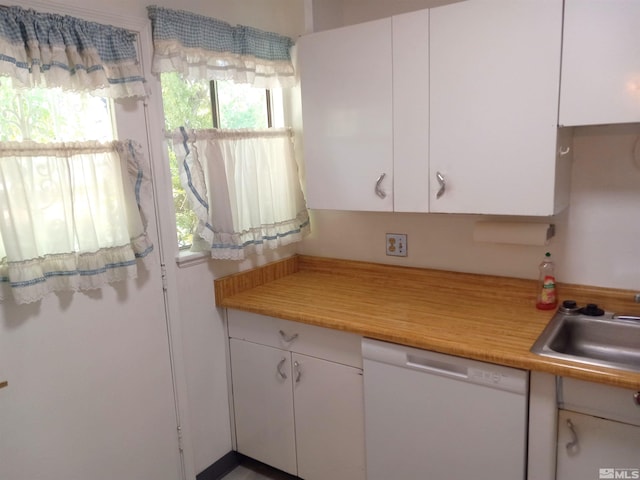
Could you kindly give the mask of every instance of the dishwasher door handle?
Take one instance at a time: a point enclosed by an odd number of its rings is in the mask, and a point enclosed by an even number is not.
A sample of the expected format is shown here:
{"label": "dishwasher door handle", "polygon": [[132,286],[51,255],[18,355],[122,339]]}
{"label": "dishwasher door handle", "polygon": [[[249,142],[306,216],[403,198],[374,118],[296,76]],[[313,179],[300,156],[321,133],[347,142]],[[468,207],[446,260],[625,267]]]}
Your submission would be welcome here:
{"label": "dishwasher door handle", "polygon": [[467,368],[463,366],[428,358],[421,357],[416,355],[408,354],[406,357],[406,366],[412,368],[432,373],[451,377],[467,379],[468,375]]}

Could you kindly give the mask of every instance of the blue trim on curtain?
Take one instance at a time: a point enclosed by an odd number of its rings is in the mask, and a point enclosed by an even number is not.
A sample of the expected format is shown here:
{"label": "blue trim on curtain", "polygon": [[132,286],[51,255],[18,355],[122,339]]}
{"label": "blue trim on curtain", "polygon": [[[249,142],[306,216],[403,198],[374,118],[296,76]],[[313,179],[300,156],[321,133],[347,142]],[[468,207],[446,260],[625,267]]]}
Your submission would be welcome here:
{"label": "blue trim on curtain", "polygon": [[222,53],[228,53],[245,56],[249,55],[263,60],[276,61],[291,61],[290,50],[294,43],[291,38],[251,27],[239,25],[235,26],[217,19],[181,10],[173,10],[155,6],[148,6],[148,15],[152,22],[154,41],[161,40],[178,40],[185,48],[195,48]]}
{"label": "blue trim on curtain", "polygon": [[65,271],[45,272],[41,277],[32,279],[25,281],[17,281],[11,282],[7,277],[7,280],[12,288],[16,288],[25,287],[48,281],[47,278],[64,276],[66,277],[78,275],[81,276],[93,276],[102,273],[106,273],[108,269],[119,268],[136,265],[136,260],[120,262],[108,263],[97,269],[91,269],[83,270],[79,269],[75,270]]}
{"label": "blue trim on curtain", "polygon": [[[87,21],[70,16],[38,12],[16,6],[0,8],[0,42],[10,45],[15,52],[24,52],[23,58],[17,58],[4,54],[0,56],[0,61],[8,63],[28,74],[40,73],[45,74],[55,69],[66,72],[72,77],[82,71],[91,74],[104,71],[106,85],[97,86],[93,85],[74,85],[75,89],[90,90],[112,86],[140,84],[136,87],[140,92],[145,81],[140,68],[136,48],[136,34],[124,29]],[[69,55],[63,55],[58,52],[68,53],[72,49],[76,49],[83,56],[89,52],[89,61],[85,64],[72,60]],[[53,87],[66,85],[52,85],[48,81],[47,86]],[[122,94],[115,94],[110,96],[129,96]]]}
{"label": "blue trim on curtain", "polygon": [[[183,147],[185,150],[185,156],[182,163],[187,176],[187,183],[189,188],[193,194],[200,204],[208,210],[209,206],[207,201],[201,197],[199,193],[193,184],[192,178],[192,174],[188,164],[187,159],[191,153],[188,144],[188,135],[184,126],[179,127],[180,131],[183,136]],[[213,228],[207,223],[206,225],[213,231]]]}
{"label": "blue trim on curtain", "polygon": [[230,244],[229,243],[225,244],[215,243],[211,245],[211,249],[225,249],[240,250],[245,248],[250,245],[258,245],[262,244],[266,241],[273,240],[280,238],[284,238],[290,235],[297,234],[301,233],[302,230],[310,225],[310,221],[311,220],[307,219],[296,228],[276,235],[267,235],[263,236],[258,240],[249,240],[240,245]]}

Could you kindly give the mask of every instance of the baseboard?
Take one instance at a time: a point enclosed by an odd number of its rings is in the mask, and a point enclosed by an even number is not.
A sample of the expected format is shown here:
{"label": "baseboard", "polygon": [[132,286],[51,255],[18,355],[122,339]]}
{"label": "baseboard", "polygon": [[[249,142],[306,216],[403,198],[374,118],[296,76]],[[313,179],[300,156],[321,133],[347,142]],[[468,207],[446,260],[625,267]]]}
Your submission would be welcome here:
{"label": "baseboard", "polygon": [[230,451],[210,466],[196,476],[196,480],[218,480],[239,465],[243,457],[242,455],[234,451]]}

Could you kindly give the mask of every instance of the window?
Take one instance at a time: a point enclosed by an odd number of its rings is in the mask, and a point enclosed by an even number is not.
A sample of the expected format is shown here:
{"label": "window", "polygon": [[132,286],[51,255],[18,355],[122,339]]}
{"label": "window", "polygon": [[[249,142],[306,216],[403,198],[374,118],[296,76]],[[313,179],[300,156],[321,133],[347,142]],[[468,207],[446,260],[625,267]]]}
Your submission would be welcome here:
{"label": "window", "polygon": [[0,213],[2,220],[0,239],[0,301],[11,296],[17,304],[37,301],[51,291],[99,288],[103,284],[135,277],[135,259],[146,256],[152,247],[147,240],[128,170],[136,170],[141,175],[140,157],[133,142],[115,142],[112,99],[84,93],[42,88],[14,88],[8,78],[0,78],[0,168]]}
{"label": "window", "polygon": [[[166,134],[180,161],[173,159],[173,178],[180,179],[185,195],[174,180],[177,218],[178,245],[185,246],[191,243],[191,251],[209,251],[213,259],[238,260],[299,241],[311,230],[295,157],[294,136],[291,128],[264,128],[265,124],[277,127],[282,116],[273,112],[282,102],[274,101],[275,91],[234,91],[246,84],[263,89],[294,87],[296,79],[289,51],[294,43],[292,38],[246,26],[232,25],[220,20],[182,10],[171,10],[151,5],[148,9],[152,25],[154,48],[152,71],[159,74],[172,73],[161,77],[167,122]],[[195,215],[188,213],[187,200]],[[211,80],[235,84],[214,83],[212,88]],[[175,72],[184,80],[182,86]]]}
{"label": "window", "polygon": [[[203,81],[184,80],[177,72],[161,73],[162,92],[165,120],[165,129],[167,133],[171,132],[182,126],[193,129],[261,129],[284,126],[284,118],[282,104],[282,93],[280,89],[270,90],[256,88],[246,84],[238,84],[226,81]],[[189,248],[193,242],[193,233],[198,221],[187,200],[186,194],[180,182],[178,165],[175,153],[168,142],[169,158],[172,181],[173,197],[176,216],[177,241],[180,249]]]}
{"label": "window", "polygon": [[73,92],[44,88],[16,89],[11,86],[11,81],[5,77],[0,77],[0,141],[31,141],[43,143],[48,142],[65,142],[90,140],[107,141],[115,139],[115,131],[112,116],[112,104],[110,99],[91,95],[83,92]]}
{"label": "window", "polygon": [[96,289],[108,283],[137,277],[137,260],[153,250],[140,207],[148,202],[148,164],[144,163],[139,145],[132,140],[116,141],[111,99],[146,97],[146,91],[136,47],[137,36],[134,32],[73,17],[14,7],[0,8],[0,70],[5,78],[0,79],[0,237],[0,301],[10,297],[18,304],[37,301],[51,292]]}

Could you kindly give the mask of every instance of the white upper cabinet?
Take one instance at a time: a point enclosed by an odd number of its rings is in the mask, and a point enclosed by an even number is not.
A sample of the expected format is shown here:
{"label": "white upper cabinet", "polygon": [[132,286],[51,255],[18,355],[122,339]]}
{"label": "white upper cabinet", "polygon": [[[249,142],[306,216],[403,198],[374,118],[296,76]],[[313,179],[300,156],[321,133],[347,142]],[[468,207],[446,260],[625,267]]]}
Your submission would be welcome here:
{"label": "white upper cabinet", "polygon": [[556,214],[568,204],[571,132],[558,129],[563,0],[468,0],[457,3],[305,36],[299,40],[299,68],[301,81],[307,204],[311,208],[320,209],[544,216]]}
{"label": "white upper cabinet", "polygon": [[[430,212],[547,216],[561,210],[567,203],[570,162],[558,154],[558,133],[557,124],[561,53],[562,17],[562,0],[469,0],[430,10],[430,67],[431,75],[430,114]],[[442,181],[446,184],[441,196],[437,197]]]}
{"label": "white upper cabinet", "polygon": [[306,170],[306,196],[308,207],[318,209],[393,211],[392,53],[391,18],[315,33],[300,38],[298,42],[298,60],[301,83],[304,138],[304,154]]}
{"label": "white upper cabinet", "polygon": [[305,36],[298,41],[302,97],[307,204],[311,208],[380,211],[427,212],[429,199],[428,144],[429,135],[428,128],[429,112],[428,9],[384,19]]}
{"label": "white upper cabinet", "polygon": [[393,108],[394,212],[429,212],[429,58],[428,54],[429,36],[429,10],[422,10],[392,17],[393,59]]}
{"label": "white upper cabinet", "polygon": [[565,15],[562,69],[562,85],[560,97],[560,125],[583,125],[640,122],[640,0],[565,0]]}

